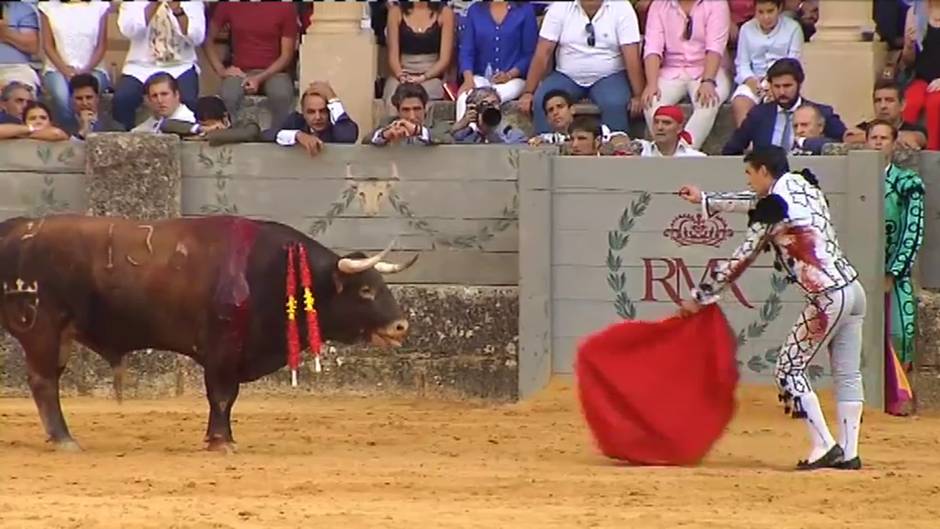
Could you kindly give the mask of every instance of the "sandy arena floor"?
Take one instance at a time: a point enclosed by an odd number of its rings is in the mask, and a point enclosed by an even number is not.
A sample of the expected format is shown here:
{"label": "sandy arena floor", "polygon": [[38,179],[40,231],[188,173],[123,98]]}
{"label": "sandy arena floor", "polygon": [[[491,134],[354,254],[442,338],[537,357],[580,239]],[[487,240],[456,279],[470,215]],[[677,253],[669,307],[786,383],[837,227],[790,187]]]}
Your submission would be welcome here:
{"label": "sandy arena floor", "polygon": [[697,468],[628,468],[614,466],[596,453],[577,410],[576,396],[568,382],[558,382],[531,402],[503,407],[466,403],[350,397],[242,397],[235,408],[238,454],[230,456],[200,451],[206,421],[203,401],[194,397],[156,401],[126,401],[123,406],[105,399],[71,398],[63,403],[73,432],[86,451],[81,454],[56,454],[44,445],[33,402],[25,399],[0,399],[0,527],[21,528],[343,528],[578,528],[597,527],[676,528],[937,528],[940,521],[940,417],[926,415],[916,419],[900,419],[869,412],[863,429],[863,455],[867,468],[859,472],[827,471],[809,475],[788,470],[805,448],[802,424],[784,417],[770,388],[742,389],[740,414],[706,463]]}

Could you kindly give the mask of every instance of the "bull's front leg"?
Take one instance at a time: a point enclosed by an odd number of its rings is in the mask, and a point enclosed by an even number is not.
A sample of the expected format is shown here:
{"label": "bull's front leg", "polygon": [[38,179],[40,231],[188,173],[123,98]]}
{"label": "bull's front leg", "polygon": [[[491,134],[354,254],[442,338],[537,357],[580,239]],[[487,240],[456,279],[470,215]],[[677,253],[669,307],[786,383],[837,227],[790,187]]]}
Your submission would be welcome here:
{"label": "bull's front leg", "polygon": [[80,446],[71,436],[62,412],[59,389],[60,378],[65,369],[70,352],[71,341],[65,338],[60,326],[55,324],[41,311],[36,316],[36,323],[26,332],[13,332],[24,348],[27,371],[27,380],[43,426],[48,436],[48,441],[54,444],[57,449],[65,451],[81,451]]}
{"label": "bull's front leg", "polygon": [[207,450],[234,453],[237,448],[233,436],[231,426],[231,411],[239,391],[239,382],[235,375],[227,370],[206,366],[205,373],[205,382],[209,407],[209,414],[208,425],[205,440],[207,444]]}

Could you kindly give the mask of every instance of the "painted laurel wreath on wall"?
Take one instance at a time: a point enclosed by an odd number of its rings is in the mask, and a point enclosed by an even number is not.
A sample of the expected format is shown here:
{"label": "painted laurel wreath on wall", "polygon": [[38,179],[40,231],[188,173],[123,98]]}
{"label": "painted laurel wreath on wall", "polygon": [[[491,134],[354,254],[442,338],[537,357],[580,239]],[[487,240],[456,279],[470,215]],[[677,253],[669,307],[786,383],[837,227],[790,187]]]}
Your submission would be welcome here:
{"label": "painted laurel wreath on wall", "polygon": [[[652,198],[649,192],[640,192],[637,197],[623,210],[616,229],[608,231],[608,252],[606,262],[608,270],[607,283],[614,293],[614,307],[618,315],[625,319],[634,319],[636,315],[636,308],[626,289],[627,278],[621,254],[629,242],[630,234],[637,220],[645,214]],[[771,278],[771,290],[760,308],[757,319],[738,331],[736,338],[739,348],[750,340],[761,337],[766,331],[770,323],[777,319],[782,311],[782,304],[780,296],[788,284],[786,279],[774,273]],[[775,364],[778,353],[778,347],[768,349],[763,355],[753,355],[747,362],[747,368],[759,374]]]}

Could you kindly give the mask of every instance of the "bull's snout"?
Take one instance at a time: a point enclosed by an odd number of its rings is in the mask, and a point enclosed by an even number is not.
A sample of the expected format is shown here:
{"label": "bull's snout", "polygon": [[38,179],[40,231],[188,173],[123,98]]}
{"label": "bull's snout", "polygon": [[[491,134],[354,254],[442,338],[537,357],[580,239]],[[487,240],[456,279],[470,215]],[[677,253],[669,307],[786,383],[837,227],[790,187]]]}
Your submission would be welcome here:
{"label": "bull's snout", "polygon": [[385,346],[400,347],[407,334],[409,327],[408,321],[404,319],[399,319],[386,326],[376,330],[371,338],[374,345]]}
{"label": "bull's snout", "polygon": [[400,319],[387,326],[384,330],[385,334],[395,337],[403,337],[407,334],[409,327],[408,321],[404,319]]}

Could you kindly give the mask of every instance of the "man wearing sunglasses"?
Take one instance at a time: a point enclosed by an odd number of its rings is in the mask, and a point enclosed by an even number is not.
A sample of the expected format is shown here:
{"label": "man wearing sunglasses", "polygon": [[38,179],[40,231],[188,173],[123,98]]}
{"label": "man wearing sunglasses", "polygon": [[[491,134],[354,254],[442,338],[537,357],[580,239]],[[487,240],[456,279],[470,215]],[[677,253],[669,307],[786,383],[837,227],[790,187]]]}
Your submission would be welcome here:
{"label": "man wearing sunglasses", "polygon": [[721,65],[727,45],[731,21],[728,3],[702,0],[667,0],[654,2],[650,6],[646,23],[644,58],[647,83],[643,96],[648,129],[653,130],[654,115],[660,106],[677,104],[688,97],[693,106],[693,112],[689,118],[687,128],[692,137],[691,147],[698,150],[705,141],[713,126],[721,105],[731,94],[731,78]]}
{"label": "man wearing sunglasses", "polygon": [[[630,2],[607,0],[578,0],[570,2],[555,2],[549,6],[543,20],[536,49],[529,69],[523,94],[517,101],[522,112],[534,114],[535,133],[542,134],[551,131],[541,104],[548,92],[564,89],[575,101],[587,97],[600,108],[602,122],[615,130],[629,131],[628,108],[635,117],[641,115],[642,107],[639,97],[645,87],[640,56],[640,32],[636,14]],[[555,71],[549,71],[549,63],[555,57]]]}

